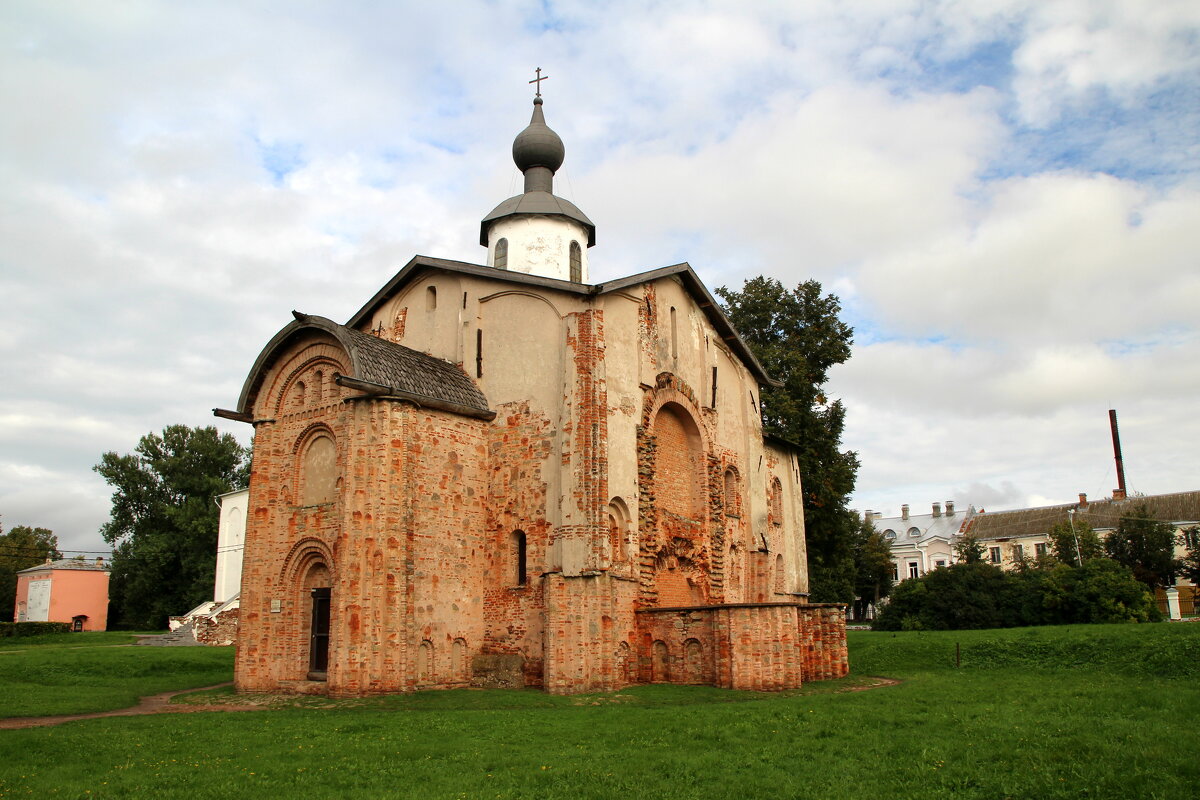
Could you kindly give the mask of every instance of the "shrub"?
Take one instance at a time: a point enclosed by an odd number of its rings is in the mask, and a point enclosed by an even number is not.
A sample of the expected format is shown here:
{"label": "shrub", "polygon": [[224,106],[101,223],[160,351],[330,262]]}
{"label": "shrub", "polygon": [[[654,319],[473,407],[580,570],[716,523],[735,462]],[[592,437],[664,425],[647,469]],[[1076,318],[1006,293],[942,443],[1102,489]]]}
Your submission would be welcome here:
{"label": "shrub", "polygon": [[0,638],[24,637],[48,634],[69,633],[71,627],[70,623],[60,622],[6,622],[0,624]]}
{"label": "shrub", "polygon": [[1061,563],[1027,564],[1009,574],[990,564],[979,562],[956,564],[901,583],[894,590],[892,600],[881,612],[873,627],[878,630],[957,630],[1079,623],[1112,623],[1157,621],[1162,618],[1152,597],[1127,568],[1109,559],[1095,558],[1078,567]]}

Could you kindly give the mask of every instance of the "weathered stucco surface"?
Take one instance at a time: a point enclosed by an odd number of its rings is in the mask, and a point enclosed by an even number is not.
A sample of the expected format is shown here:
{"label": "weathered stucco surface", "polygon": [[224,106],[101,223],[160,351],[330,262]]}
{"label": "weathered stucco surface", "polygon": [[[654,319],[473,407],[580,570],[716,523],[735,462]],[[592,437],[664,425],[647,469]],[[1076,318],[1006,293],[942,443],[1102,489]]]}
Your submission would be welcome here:
{"label": "weathered stucco surface", "polygon": [[[367,394],[338,384],[337,376],[354,376],[352,359],[335,337],[315,329],[289,338],[251,377],[256,439],[247,521],[236,679],[240,690],[312,690],[311,678],[325,681],[320,689],[342,695],[473,685],[530,685],[561,693],[610,689],[645,681],[703,682],[739,688],[779,689],[845,673],[844,631],[837,610],[808,605],[800,478],[788,446],[762,440],[756,377],[718,332],[677,275],[653,278],[610,292],[590,292],[432,268],[411,273],[408,282],[362,317],[359,330],[456,364],[482,391],[496,417],[487,421],[424,405],[418,399]],[[312,634],[314,602],[323,591],[330,598],[328,643]],[[314,648],[328,647],[328,665],[313,663]]]}

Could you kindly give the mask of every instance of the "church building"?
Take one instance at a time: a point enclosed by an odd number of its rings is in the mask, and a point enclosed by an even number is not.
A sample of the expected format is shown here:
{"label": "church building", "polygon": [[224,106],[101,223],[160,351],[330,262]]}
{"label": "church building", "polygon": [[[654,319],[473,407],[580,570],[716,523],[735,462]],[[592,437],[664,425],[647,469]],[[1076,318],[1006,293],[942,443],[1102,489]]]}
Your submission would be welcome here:
{"label": "church building", "polygon": [[589,250],[596,242],[596,226],[578,207],[553,193],[553,179],[566,154],[561,139],[546,124],[539,92],[530,123],[512,144],[525,189],[486,214],[479,228],[486,264],[415,256],[344,324],[300,312],[268,342],[249,372],[235,410],[216,410],[217,415],[254,424],[255,443],[247,509],[235,678],[239,691],[321,692],[341,696],[467,686],[534,686],[556,693],[612,690],[647,682],[700,683],[739,689],[778,690],[847,674],[844,619],[841,606],[809,604],[800,472],[792,444],[762,435],[759,388],[773,383],[689,265],[678,264],[595,285],[589,282]]}

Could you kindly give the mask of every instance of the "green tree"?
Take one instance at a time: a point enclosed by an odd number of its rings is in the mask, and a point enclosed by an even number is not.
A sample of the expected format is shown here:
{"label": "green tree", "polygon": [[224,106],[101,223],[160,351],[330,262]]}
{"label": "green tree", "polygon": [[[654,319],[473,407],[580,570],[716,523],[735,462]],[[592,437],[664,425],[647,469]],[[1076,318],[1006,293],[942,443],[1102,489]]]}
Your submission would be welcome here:
{"label": "green tree", "polygon": [[974,533],[966,533],[953,544],[953,552],[956,560],[960,563],[972,564],[983,562],[985,550],[983,545]]}
{"label": "green tree", "polygon": [[17,572],[42,563],[48,558],[55,559],[62,557],[57,548],[57,537],[47,528],[18,525],[10,529],[8,533],[0,533],[0,622],[14,621]]}
{"label": "green tree", "polygon": [[248,472],[248,452],[230,434],[220,434],[214,427],[194,428],[176,424],[141,438],[133,454],[106,453],[94,468],[113,488],[111,519],[100,529],[105,541],[115,546],[110,575],[110,604],[116,627],[163,629],[170,614],[182,614],[212,595],[219,519],[214,497],[246,483]]}
{"label": "green tree", "polygon": [[1106,539],[1104,546],[1109,557],[1132,570],[1135,577],[1152,590],[1173,584],[1175,574],[1179,565],[1174,557],[1175,533],[1172,524],[1154,519],[1147,507],[1143,503],[1120,518],[1117,530]]}
{"label": "green tree", "polygon": [[862,520],[856,529],[853,544],[855,567],[855,596],[861,599],[861,603],[856,603],[854,610],[854,619],[862,619],[866,604],[871,602],[878,608],[880,601],[891,593],[892,585],[893,566],[890,543],[874,527],[868,520]]}
{"label": "green tree", "polygon": [[1069,519],[1052,525],[1048,533],[1052,554],[1057,561],[1072,566],[1080,566],[1080,556],[1085,563],[1094,559],[1104,557],[1105,553],[1103,544],[1088,521],[1077,519],[1073,521]]}
{"label": "green tree", "polygon": [[847,508],[848,496],[853,490],[859,463],[856,453],[840,449],[846,411],[841,401],[829,399],[824,388],[830,368],[850,358],[853,329],[840,320],[840,302],[833,294],[823,294],[821,284],[812,279],[789,291],[778,280],[761,276],[746,281],[740,291],[722,287],[716,290],[726,314],[769,374],[784,384],[779,388],[763,387],[760,402],[764,432],[791,442],[797,447],[802,482],[811,596],[814,601],[851,602],[855,592],[855,561],[853,545],[859,517]]}
{"label": "green tree", "polygon": [[1180,574],[1187,578],[1195,585],[1200,585],[1200,527],[1193,526],[1181,532],[1181,543],[1186,549],[1186,554],[1180,563]]}

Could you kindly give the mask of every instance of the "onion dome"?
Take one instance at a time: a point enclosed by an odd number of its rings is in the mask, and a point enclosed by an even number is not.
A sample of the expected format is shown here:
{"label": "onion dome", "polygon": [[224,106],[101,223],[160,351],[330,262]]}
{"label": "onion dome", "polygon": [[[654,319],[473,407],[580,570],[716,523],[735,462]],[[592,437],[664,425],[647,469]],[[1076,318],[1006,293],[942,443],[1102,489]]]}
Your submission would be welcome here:
{"label": "onion dome", "polygon": [[517,167],[524,173],[535,167],[545,167],[553,173],[562,165],[565,155],[565,147],[560,137],[546,125],[542,109],[542,97],[537,97],[534,101],[534,109],[530,123],[515,139],[512,148],[513,157]]}
{"label": "onion dome", "polygon": [[565,147],[560,137],[546,125],[542,107],[543,99],[539,96],[534,99],[534,108],[529,125],[519,133],[513,143],[512,151],[515,164],[524,174],[524,193],[505,200],[481,221],[480,244],[488,247],[488,231],[493,223],[504,218],[516,216],[539,216],[566,219],[583,226],[587,236],[587,247],[595,246],[595,225],[573,203],[553,194],[553,179],[555,171],[562,165],[565,157]]}

